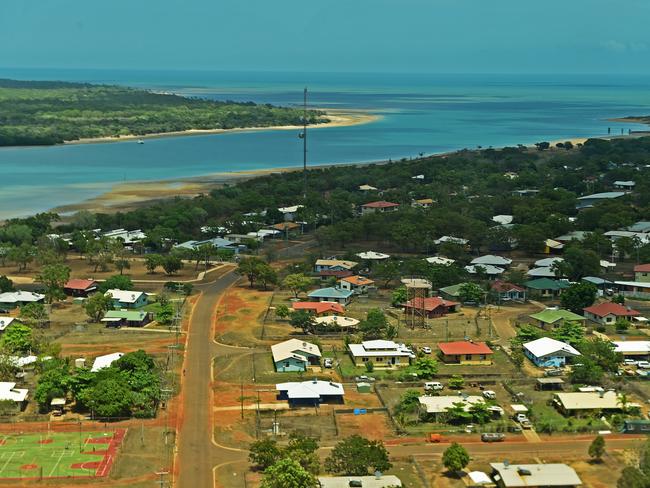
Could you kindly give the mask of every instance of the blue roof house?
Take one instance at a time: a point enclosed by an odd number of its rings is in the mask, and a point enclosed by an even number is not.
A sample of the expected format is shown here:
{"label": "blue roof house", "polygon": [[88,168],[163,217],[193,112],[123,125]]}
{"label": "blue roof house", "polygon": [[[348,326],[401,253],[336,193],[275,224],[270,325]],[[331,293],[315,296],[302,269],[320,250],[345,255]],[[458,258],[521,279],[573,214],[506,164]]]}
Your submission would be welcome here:
{"label": "blue roof house", "polygon": [[352,290],[346,290],[338,288],[330,287],[315,290],[308,294],[311,301],[328,302],[334,302],[345,305],[349,303],[353,294]]}

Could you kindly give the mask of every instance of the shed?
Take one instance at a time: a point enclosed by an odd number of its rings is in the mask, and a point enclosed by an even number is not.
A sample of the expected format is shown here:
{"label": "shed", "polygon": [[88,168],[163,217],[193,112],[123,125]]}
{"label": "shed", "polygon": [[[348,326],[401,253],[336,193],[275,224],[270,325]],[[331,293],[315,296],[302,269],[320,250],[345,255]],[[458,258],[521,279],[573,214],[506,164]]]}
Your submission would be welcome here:
{"label": "shed", "polygon": [[564,380],[560,378],[554,377],[545,377],[543,378],[537,378],[536,389],[539,390],[562,390],[563,388]]}

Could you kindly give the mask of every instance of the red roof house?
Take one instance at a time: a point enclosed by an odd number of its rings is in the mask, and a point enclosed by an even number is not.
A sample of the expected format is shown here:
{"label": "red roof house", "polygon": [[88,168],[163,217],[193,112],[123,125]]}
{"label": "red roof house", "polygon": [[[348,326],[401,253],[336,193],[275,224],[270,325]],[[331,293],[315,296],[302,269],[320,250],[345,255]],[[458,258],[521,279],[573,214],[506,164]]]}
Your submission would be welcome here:
{"label": "red roof house", "polygon": [[293,302],[292,305],[293,310],[305,310],[313,313],[318,316],[325,316],[343,314],[345,310],[342,304],[331,302],[323,301],[325,302]]}
{"label": "red roof house", "polygon": [[374,201],[376,202],[371,202],[361,205],[361,211],[362,215],[373,213],[378,213],[394,211],[399,208],[399,204],[391,202],[383,201]]}
{"label": "red roof house", "polygon": [[425,314],[427,318],[434,318],[443,316],[451,312],[452,313],[457,311],[457,307],[459,307],[461,303],[445,300],[439,297],[428,297],[426,298],[415,298],[409,301],[404,304],[404,313],[416,313],[421,312]]}
{"label": "red roof house", "polygon": [[523,287],[507,282],[499,280],[495,280],[491,285],[491,290],[499,295],[499,299],[509,301],[510,300],[525,301],[526,297],[526,291]]}
{"label": "red roof house", "polygon": [[93,280],[85,279],[70,279],[64,286],[64,292],[69,295],[74,296],[86,296],[97,289],[97,282]]}
{"label": "red roof house", "polygon": [[619,318],[623,319],[627,319],[641,315],[640,312],[637,311],[614,302],[607,302],[582,309],[586,318],[603,325],[615,323]]}
{"label": "red roof house", "polygon": [[446,363],[487,365],[492,364],[491,356],[494,352],[483,342],[459,341],[447,342],[438,344],[442,359]]}

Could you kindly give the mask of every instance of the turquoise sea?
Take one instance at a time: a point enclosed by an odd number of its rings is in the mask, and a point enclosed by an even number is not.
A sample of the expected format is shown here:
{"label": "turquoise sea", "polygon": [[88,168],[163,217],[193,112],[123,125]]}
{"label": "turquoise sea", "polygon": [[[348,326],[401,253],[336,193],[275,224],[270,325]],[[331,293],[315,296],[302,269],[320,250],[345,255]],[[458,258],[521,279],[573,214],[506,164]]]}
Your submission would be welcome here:
{"label": "turquoise sea", "polygon": [[[311,106],[325,108],[362,109],[382,116],[379,121],[361,126],[319,129],[310,132],[309,164],[334,164],[394,159],[467,148],[524,144],[569,138],[606,135],[609,126],[614,134],[645,128],[639,125],[608,122],[609,118],[650,114],[650,76],[632,75],[484,75],[380,74],[241,72],[131,71],[0,69],[0,78],[58,80],[119,84],[209,98],[298,106],[302,101],[302,88],[308,86]],[[142,145],[130,142],[23,148],[0,148],[0,218],[20,216],[87,199],[109,190],[113,184],[128,181],[173,179],[242,170],[297,166],[302,165],[302,146],[296,131],[270,131],[149,139]]]}

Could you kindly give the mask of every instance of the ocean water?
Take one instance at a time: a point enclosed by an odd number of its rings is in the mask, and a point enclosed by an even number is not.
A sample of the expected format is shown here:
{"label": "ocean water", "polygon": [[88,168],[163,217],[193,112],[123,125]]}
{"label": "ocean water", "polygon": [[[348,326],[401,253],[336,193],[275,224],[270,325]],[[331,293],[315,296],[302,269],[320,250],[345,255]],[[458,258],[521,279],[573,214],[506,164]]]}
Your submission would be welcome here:
{"label": "ocean water", "polygon": [[[228,72],[61,70],[0,69],[0,78],[58,80],[118,84],[173,92],[190,96],[287,105],[301,105],[303,86],[310,90],[309,103],[314,107],[363,110],[381,116],[380,120],[366,125],[311,130],[309,140],[309,164],[331,164],[396,159],[465,148],[511,145],[572,138],[606,135],[610,126],[615,135],[622,130],[642,130],[644,126],[606,121],[611,118],[650,114],[650,76],[574,75],[463,75]],[[141,146],[133,141],[98,144],[19,148],[0,148],[0,218],[20,216],[66,204],[75,203],[108,191],[115,183],[190,177],[231,171],[298,166],[302,166],[302,143],[295,131],[268,131],[151,139]]]}

